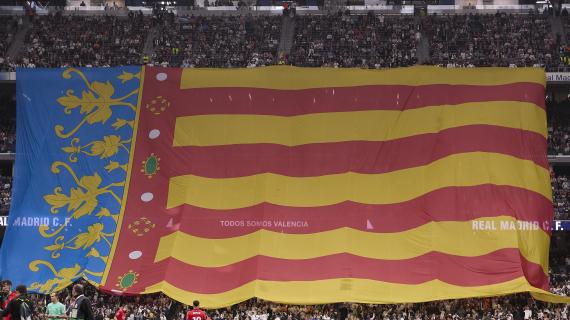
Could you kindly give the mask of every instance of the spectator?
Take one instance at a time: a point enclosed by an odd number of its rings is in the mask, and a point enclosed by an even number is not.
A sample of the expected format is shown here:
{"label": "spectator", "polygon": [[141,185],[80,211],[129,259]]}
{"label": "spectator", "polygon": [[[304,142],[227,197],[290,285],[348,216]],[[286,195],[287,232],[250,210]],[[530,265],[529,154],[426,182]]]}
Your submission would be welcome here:
{"label": "spectator", "polygon": [[119,306],[119,307],[114,317],[114,320],[125,320],[126,314],[125,315],[126,307],[124,306]]}
{"label": "spectator", "polygon": [[51,303],[48,304],[46,308],[46,315],[48,316],[47,320],[57,320],[66,318],[66,311],[65,306],[61,303],[59,302],[58,298],[57,293],[50,293]]}
{"label": "spectator", "polygon": [[91,302],[89,298],[84,295],[84,290],[83,285],[79,284],[74,285],[72,290],[74,301],[71,308],[71,312],[70,317],[74,319],[87,320],[94,320],[94,316],[93,314]]}
{"label": "spectator", "polygon": [[[12,283],[10,280],[6,280],[2,282],[2,297],[3,295],[2,308],[6,309],[8,305],[13,299],[17,297],[18,293],[17,291],[12,291]],[[5,320],[10,320],[12,316],[8,315],[3,318]]]}
{"label": "spectator", "polygon": [[11,319],[18,320],[22,319],[29,320],[34,312],[34,306],[32,302],[29,298],[27,294],[27,289],[25,285],[18,285],[16,288],[16,294],[14,298],[10,301],[5,309],[0,312],[0,317],[10,316]]}

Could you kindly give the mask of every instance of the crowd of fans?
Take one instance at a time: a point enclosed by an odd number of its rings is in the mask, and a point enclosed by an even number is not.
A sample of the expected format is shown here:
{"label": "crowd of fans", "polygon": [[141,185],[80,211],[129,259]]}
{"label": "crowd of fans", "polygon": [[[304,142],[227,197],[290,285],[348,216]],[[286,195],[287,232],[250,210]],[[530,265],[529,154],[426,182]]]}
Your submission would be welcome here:
{"label": "crowd of fans", "polygon": [[5,16],[1,16],[0,19],[0,71],[12,71],[9,60],[7,57],[8,50],[12,42],[19,27],[22,23],[22,17]]}
{"label": "crowd of fans", "polygon": [[0,215],[6,215],[9,211],[11,200],[11,191],[12,177],[7,175],[6,176],[2,175],[0,175]]}
{"label": "crowd of fans", "polygon": [[8,122],[4,120],[0,120],[0,153],[14,152],[15,148],[15,121],[10,123],[5,123]]}
{"label": "crowd of fans", "polygon": [[346,67],[379,68],[411,66],[417,63],[417,44],[420,38],[420,30],[413,17],[407,16],[388,16],[371,14],[363,15],[352,15],[347,12],[341,12],[335,15],[316,16],[306,15],[297,17],[294,44],[290,56],[290,63],[296,66],[313,67]]}
{"label": "crowd of fans", "polygon": [[553,124],[548,127],[548,150],[549,154],[560,155],[570,155],[570,123],[563,122],[557,121],[557,123]]}
{"label": "crowd of fans", "polygon": [[128,17],[105,16],[101,17],[92,16],[73,16],[58,14],[36,17],[31,28],[25,38],[25,42],[16,65],[26,67],[64,67],[68,66],[93,67],[98,67],[141,64],[143,51],[150,24],[150,19],[144,17],[142,13],[130,12]]}
{"label": "crowd of fans", "polygon": [[16,121],[15,102],[15,98],[14,94],[15,88],[1,87],[7,91],[6,93],[0,92],[0,153],[14,152],[15,148],[15,133]]}
{"label": "crowd of fans", "polygon": [[[0,154],[7,153],[15,151],[15,131],[16,121],[15,94],[15,87],[12,85],[4,85],[0,91]],[[11,201],[11,189],[12,179],[9,168],[5,167],[5,163],[0,162],[0,215],[5,215],[8,213]]]}
{"label": "crowd of fans", "polygon": [[554,99],[552,90],[547,93],[546,101],[548,112],[548,154],[555,155],[570,155],[570,96],[566,97],[559,97],[559,99]]}
{"label": "crowd of fans", "polygon": [[[418,52],[421,41],[430,47],[423,63],[452,67],[489,66],[541,66],[553,71],[570,64],[570,49],[563,45],[563,36],[553,33],[548,15],[536,13],[524,14],[511,14],[427,15],[420,18],[406,15],[354,14],[347,11],[334,14],[316,15],[298,15],[295,19],[292,50],[284,61],[280,61],[278,51],[283,20],[278,16],[229,15],[215,16],[176,16],[172,14],[155,13],[154,18],[131,12],[128,17],[102,16],[78,16],[57,14],[35,17],[17,59],[6,58],[6,52],[21,21],[16,18],[0,19],[0,70],[12,70],[17,67],[108,66],[148,63],[165,66],[202,67],[250,67],[286,63],[297,66],[378,68],[408,66],[418,63]],[[152,20],[156,28],[152,34],[153,49],[147,60],[142,57],[149,30],[153,27]],[[210,1],[210,5],[234,5],[231,0]],[[562,16],[563,26],[570,31],[570,18]],[[570,44],[570,32],[566,32],[568,40]]]}
{"label": "crowd of fans", "polygon": [[[60,14],[36,17],[27,33],[18,60],[9,60],[6,55],[15,33],[22,23],[20,18],[0,19],[0,71],[12,70],[16,67],[111,66],[147,63],[167,67],[255,67],[277,64],[282,18],[278,16],[233,15],[229,16],[176,16],[168,13],[148,19],[139,13],[130,13],[128,17],[104,16],[100,17],[68,16]],[[418,49],[422,40],[429,44],[429,63],[449,67],[496,66],[538,66],[551,69],[565,65],[561,37],[553,34],[548,17],[536,14],[522,15],[499,14],[485,15],[428,16],[417,19],[411,16],[387,16],[376,14],[357,15],[343,12],[337,14],[296,16],[292,50],[285,62],[296,66],[381,68],[407,66],[418,64]],[[212,320],[334,320],[483,319],[487,320],[550,319],[569,319],[568,305],[551,305],[538,302],[525,293],[503,297],[441,301],[428,303],[388,305],[338,304],[307,306],[284,305],[253,299],[230,307],[207,312]],[[85,283],[87,290],[86,295],[93,300],[96,320],[112,319],[119,306],[127,306],[127,320],[185,320],[183,307],[162,294],[130,297],[108,296]],[[567,245],[569,233],[553,233],[551,256],[551,290],[558,294],[570,296],[570,253]],[[552,172],[554,219],[570,219],[570,174]],[[548,146],[550,154],[570,154],[570,123],[550,122]],[[0,153],[13,152],[15,141],[15,118],[10,115],[0,117]],[[10,205],[11,176],[0,175],[0,214],[6,214]],[[152,27],[157,28],[152,34],[153,53],[147,60],[143,54],[146,40]],[[45,296],[35,296],[35,302],[40,307],[39,318],[43,318],[46,302]],[[70,288],[59,293],[61,301],[68,305],[72,302]],[[233,5],[232,0],[209,1],[212,6]],[[570,30],[570,20],[566,17],[562,19],[565,29]]]}
{"label": "crowd of fans", "polygon": [[564,174],[556,174],[552,173],[551,178],[554,212],[554,218],[560,220],[565,220],[570,219],[570,183],[569,176]]}
{"label": "crowd of fans", "polygon": [[263,66],[275,64],[281,31],[281,18],[276,16],[220,16],[202,17],[198,16],[184,17],[177,17],[168,14],[168,18],[162,19],[158,28],[157,36],[153,39],[154,43],[155,53],[151,60],[155,64],[164,66],[201,67],[246,67]]}
{"label": "crowd of fans", "polygon": [[422,19],[422,29],[430,44],[430,56],[432,64],[443,66],[455,67],[492,66],[507,67],[512,66],[557,67],[560,63],[559,50],[561,43],[561,39],[552,33],[548,16],[536,14],[527,15],[498,13],[494,15],[431,15]]}
{"label": "crowd of fans", "polygon": [[212,6],[216,7],[223,6],[234,6],[234,3],[230,0],[213,0],[211,1],[205,0],[204,3],[205,6]]}
{"label": "crowd of fans", "polygon": [[9,47],[18,28],[18,18],[10,16],[3,16],[0,20],[0,56],[6,56]]}
{"label": "crowd of fans", "polygon": [[387,320],[438,319],[444,320],[451,319],[494,319],[498,320],[511,319],[524,319],[524,310],[530,310],[534,315],[533,319],[566,319],[568,311],[565,306],[548,305],[535,301],[527,295],[522,294],[505,297],[482,299],[474,299],[452,300],[414,304],[380,305],[346,304],[340,304],[309,306],[291,306],[268,303],[263,301],[251,300],[227,309],[210,312],[212,319],[218,320],[239,319],[249,319],[253,320],[268,319],[293,319],[297,320],[306,319],[324,320],[335,319],[362,320],[383,319]]}

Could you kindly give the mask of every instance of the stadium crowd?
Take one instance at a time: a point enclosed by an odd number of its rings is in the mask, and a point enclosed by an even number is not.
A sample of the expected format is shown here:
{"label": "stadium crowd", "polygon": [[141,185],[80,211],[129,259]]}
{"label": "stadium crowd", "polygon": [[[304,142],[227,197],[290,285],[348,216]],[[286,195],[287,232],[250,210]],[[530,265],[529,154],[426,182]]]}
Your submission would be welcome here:
{"label": "stadium crowd", "polygon": [[168,15],[160,21],[157,35],[153,40],[155,52],[151,60],[153,64],[164,66],[180,67],[248,67],[263,66],[275,64],[281,31],[281,24],[280,17],[272,16],[264,16],[256,17],[250,16],[200,17],[196,16],[188,17],[176,17],[172,15]]}
{"label": "stadium crowd", "polygon": [[7,215],[8,213],[11,201],[11,191],[12,177],[8,175],[0,175],[0,215]]}
{"label": "stadium crowd", "polygon": [[[278,50],[280,42],[282,19],[276,16],[178,16],[162,14],[147,18],[138,13],[130,13],[128,17],[120,18],[109,16],[95,17],[52,15],[38,17],[33,21],[17,59],[7,59],[7,52],[22,21],[15,18],[0,20],[0,71],[13,70],[17,67],[111,66],[146,63],[168,67],[257,67],[280,63]],[[565,66],[561,36],[553,35],[547,15],[489,15],[429,16],[418,19],[409,16],[359,15],[342,12],[334,15],[299,16],[294,19],[296,25],[291,53],[282,62],[297,66],[318,67],[350,67],[373,68],[408,66],[418,64],[418,50],[421,43],[427,41],[429,49],[429,64],[451,67],[496,66],[536,66],[555,69]],[[568,306],[540,303],[525,293],[503,297],[442,301],[426,303],[390,305],[334,304],[311,306],[296,306],[277,304],[254,299],[230,307],[207,312],[212,320],[374,320],[430,320],[467,319],[502,320],[535,319],[569,319]],[[132,297],[108,295],[80,280],[87,288],[86,295],[93,301],[96,320],[113,319],[119,306],[126,306],[128,320],[185,320],[183,307],[162,294]],[[570,256],[567,233],[554,233],[551,254],[551,290],[558,294],[570,296]],[[570,175],[552,171],[552,182],[555,219],[570,219]],[[548,146],[550,154],[570,154],[570,124],[552,121],[549,130]],[[15,145],[15,117],[3,115],[0,119],[0,153],[13,152]],[[10,204],[11,176],[0,174],[0,214],[6,214]],[[47,299],[38,294],[34,299],[40,310],[36,316],[42,320]],[[71,288],[59,293],[60,300],[69,306],[71,302]],[[145,41],[151,36],[153,55],[144,57]],[[227,5],[228,0],[211,1],[212,5]],[[563,18],[564,27],[570,30],[570,19]]]}
{"label": "stadium crowd", "polygon": [[548,128],[548,150],[549,154],[560,155],[570,155],[570,124],[559,120],[551,124]]}
{"label": "stadium crowd", "polygon": [[15,122],[9,123],[5,123],[6,121],[0,119],[0,153],[15,152]]}
{"label": "stadium crowd", "polygon": [[552,174],[551,179],[553,194],[554,216],[555,219],[563,220],[570,219],[570,181],[568,175],[560,174]]}
{"label": "stadium crowd", "polygon": [[391,16],[377,15],[370,13],[366,15],[351,15],[347,12],[341,12],[336,15],[314,16],[298,16],[296,22],[296,30],[293,48],[290,57],[290,63],[296,66],[311,67],[347,67],[378,68],[410,66],[416,64],[417,60],[416,52],[420,34],[419,26],[414,22],[414,17],[406,16]]}
{"label": "stadium crowd", "polygon": [[[300,15],[296,17],[291,52],[278,52],[281,35],[282,18],[278,16],[254,16],[250,14],[211,16],[186,16],[160,12],[148,18],[137,12],[130,12],[128,17],[63,15],[59,13],[36,17],[26,34],[24,43],[17,57],[7,58],[7,51],[21,23],[21,18],[5,18],[0,20],[0,70],[13,70],[17,67],[111,66],[148,63],[161,66],[206,67],[252,67],[288,63],[296,66],[381,68],[417,65],[422,42],[429,48],[421,63],[450,67],[494,66],[541,66],[553,71],[570,65],[570,47],[564,45],[565,40],[570,41],[570,18],[563,16],[562,20],[568,39],[554,33],[548,15],[540,14],[509,14],[429,15],[419,18],[405,15],[355,14],[346,11],[326,15]],[[147,48],[148,58],[143,54],[147,40],[154,45]],[[286,59],[279,58],[286,54]]]}
{"label": "stadium crowd", "polygon": [[22,19],[10,16],[8,17],[4,17],[0,19],[0,71],[10,71],[10,61],[6,59],[8,50],[20,25],[22,24]]}
{"label": "stadium crowd", "polygon": [[3,116],[0,116],[0,153],[15,152],[15,133],[16,121],[15,102],[15,98],[12,92],[8,93],[9,94],[0,93],[0,114]]}
{"label": "stadium crowd", "polygon": [[31,67],[65,67],[69,66],[92,67],[99,67],[125,65],[137,65],[142,63],[142,52],[150,25],[150,20],[143,17],[142,13],[130,12],[128,17],[122,18],[113,16],[93,17],[63,15],[59,12],[56,14],[36,17],[27,35],[19,57],[16,62],[16,66]]}
{"label": "stadium crowd", "polygon": [[430,44],[430,56],[432,64],[450,67],[497,66],[501,67],[528,66],[555,68],[562,63],[559,56],[559,49],[561,45],[561,38],[553,35],[547,16],[535,14],[525,15],[517,15],[502,13],[498,13],[494,15],[447,15],[443,16],[433,15],[425,17],[422,21],[422,29]]}

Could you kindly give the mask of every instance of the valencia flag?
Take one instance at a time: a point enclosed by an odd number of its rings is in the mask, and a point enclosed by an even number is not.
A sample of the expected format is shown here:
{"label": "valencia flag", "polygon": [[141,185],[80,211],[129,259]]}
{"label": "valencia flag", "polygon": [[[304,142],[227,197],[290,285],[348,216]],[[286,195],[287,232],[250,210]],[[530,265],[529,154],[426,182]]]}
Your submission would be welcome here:
{"label": "valencia flag", "polygon": [[[127,165],[109,162],[107,171],[125,169],[124,192],[109,201],[121,200],[117,211],[100,209],[103,199],[80,212],[115,219],[116,227],[98,226],[92,228],[79,244],[103,244],[107,233],[110,245],[108,255],[101,249],[86,256],[106,262],[97,283],[105,290],[130,294],[162,292],[186,304],[197,298],[207,308],[227,306],[254,297],[288,303],[309,304],[338,302],[397,303],[497,295],[529,291],[542,300],[563,301],[548,293],[548,254],[552,216],[551,189],[546,150],[545,74],[542,70],[529,68],[442,69],[434,67],[376,70],[275,67],[251,69],[170,69],[148,67],[117,76],[125,83],[139,79],[132,122],[117,120],[112,126],[132,129],[132,140],[107,138],[87,152],[76,144],[64,150],[86,157],[96,154],[103,158],[128,149]],[[92,187],[107,176],[75,179],[89,192],[108,196],[110,188]],[[65,187],[44,198],[54,211],[63,207]],[[114,97],[106,83],[91,84],[95,97]],[[76,102],[80,111],[91,115],[90,104]],[[68,91],[68,98],[58,100],[62,105],[76,105]],[[106,113],[84,120],[95,125]],[[36,271],[47,263],[35,262],[29,266]],[[80,276],[95,277],[95,272],[84,271]],[[68,129],[61,127],[57,135],[66,136]],[[52,172],[58,175],[63,167],[59,163]],[[113,100],[118,107],[126,103]],[[77,205],[67,207],[73,213]]]}
{"label": "valencia flag", "polygon": [[[412,302],[440,299],[493,295],[524,291],[548,290],[549,223],[552,219],[551,192],[546,152],[545,73],[535,69],[484,69],[456,70],[425,67],[380,71],[345,69],[305,69],[278,67],[242,70],[174,69],[146,68],[132,156],[128,193],[113,257],[105,286],[110,289],[126,275],[138,280],[125,291],[136,293],[161,291],[183,302],[199,299],[207,307],[225,306],[253,297],[291,303],[318,303],[348,301],[375,303]],[[142,252],[138,260],[129,259],[130,252]],[[154,171],[143,166],[150,161],[156,162]]]}

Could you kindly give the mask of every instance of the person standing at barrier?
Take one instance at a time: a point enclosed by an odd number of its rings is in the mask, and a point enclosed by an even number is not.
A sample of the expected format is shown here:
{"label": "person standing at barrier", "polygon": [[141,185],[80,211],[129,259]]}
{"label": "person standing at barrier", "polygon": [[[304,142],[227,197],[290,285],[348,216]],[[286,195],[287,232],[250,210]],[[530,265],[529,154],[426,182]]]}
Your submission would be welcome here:
{"label": "person standing at barrier", "polygon": [[47,306],[46,309],[47,313],[47,317],[46,315],[47,320],[57,320],[67,318],[65,306],[60,302],[59,303],[58,297],[56,293],[53,293],[50,295],[51,301]]}
{"label": "person standing at barrier", "polygon": [[[17,291],[12,291],[12,282],[9,280],[4,280],[2,283],[2,302],[1,307],[2,309],[6,309],[10,301],[14,299],[17,295]],[[4,320],[11,320],[11,316],[9,315],[4,317]]]}
{"label": "person standing at barrier", "polygon": [[126,318],[126,313],[127,309],[126,305],[120,305],[116,313],[115,312],[114,320],[125,320]]}
{"label": "person standing at barrier", "polygon": [[84,295],[84,290],[83,285],[77,284],[73,287],[73,291],[72,293],[75,298],[75,300],[71,307],[70,316],[71,319],[84,320],[94,320],[94,316],[90,300]]}

